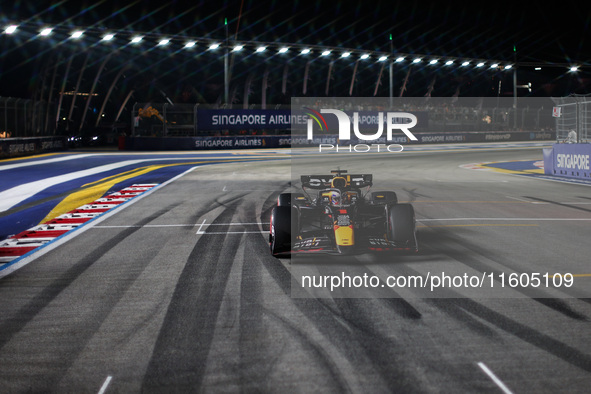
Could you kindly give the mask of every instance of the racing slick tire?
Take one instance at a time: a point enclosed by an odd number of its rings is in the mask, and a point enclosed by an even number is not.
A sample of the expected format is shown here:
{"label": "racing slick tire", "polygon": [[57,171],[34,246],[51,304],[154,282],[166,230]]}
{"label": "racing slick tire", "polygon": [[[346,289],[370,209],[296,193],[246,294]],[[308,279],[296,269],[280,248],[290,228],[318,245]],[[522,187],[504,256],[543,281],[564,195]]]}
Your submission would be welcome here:
{"label": "racing slick tire", "polygon": [[415,215],[413,206],[410,204],[394,204],[388,206],[387,213],[387,235],[389,240],[395,242],[398,248],[407,248],[411,251],[418,252],[418,244],[416,238],[416,234]]}
{"label": "racing slick tire", "polygon": [[281,193],[278,197],[277,202],[277,206],[291,206],[293,201],[294,202],[307,201],[307,199],[303,193]]}
{"label": "racing slick tire", "polygon": [[375,205],[380,204],[396,204],[398,201],[396,193],[392,191],[380,191],[376,192],[372,192],[370,198],[370,202]]}
{"label": "racing slick tire", "polygon": [[273,208],[271,216],[269,240],[270,250],[273,256],[277,256],[283,254],[289,254],[291,250],[291,228],[292,208],[289,206],[277,206]]}

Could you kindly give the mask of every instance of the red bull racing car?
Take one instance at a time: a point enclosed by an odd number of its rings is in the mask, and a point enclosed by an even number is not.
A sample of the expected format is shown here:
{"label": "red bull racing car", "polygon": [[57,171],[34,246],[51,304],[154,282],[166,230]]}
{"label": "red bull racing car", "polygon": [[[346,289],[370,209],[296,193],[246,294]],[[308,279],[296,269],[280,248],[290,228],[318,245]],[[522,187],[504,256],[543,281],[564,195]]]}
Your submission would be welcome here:
{"label": "red bull racing car", "polygon": [[277,205],[272,210],[269,241],[271,253],[275,256],[289,255],[299,253],[355,254],[371,252],[417,252],[416,224],[413,205],[405,203],[398,203],[396,194],[392,191],[370,192],[373,176],[369,174],[349,174],[343,170],[335,170],[329,175],[301,175],[302,193],[283,193],[278,196]]}

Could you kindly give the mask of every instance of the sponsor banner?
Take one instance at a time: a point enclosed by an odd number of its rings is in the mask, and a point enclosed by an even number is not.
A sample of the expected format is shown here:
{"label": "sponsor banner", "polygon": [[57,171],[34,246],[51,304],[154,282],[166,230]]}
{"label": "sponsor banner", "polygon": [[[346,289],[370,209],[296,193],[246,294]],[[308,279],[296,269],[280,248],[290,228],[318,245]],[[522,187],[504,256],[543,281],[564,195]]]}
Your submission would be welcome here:
{"label": "sponsor banner", "polygon": [[[270,130],[274,129],[285,130],[295,127],[305,128],[310,113],[305,110],[298,111],[294,110],[233,109],[198,109],[197,114],[197,129],[202,131],[215,130],[260,130],[265,129]],[[377,130],[379,122],[379,112],[375,111],[343,111],[352,120],[355,112],[358,114],[360,130]],[[424,111],[411,112],[417,119],[418,124],[416,129],[426,129],[429,123],[428,112]],[[333,116],[327,116],[323,119],[327,121],[325,125],[329,132],[338,130],[338,119]],[[383,116],[383,124],[387,121]]]}
{"label": "sponsor banner", "polygon": [[59,137],[43,137],[21,138],[0,139],[0,158],[23,156],[49,152],[65,150],[66,148],[66,137],[57,136]]}
{"label": "sponsor banner", "polygon": [[291,139],[289,135],[284,136],[246,136],[192,137],[126,137],[125,142],[126,149],[131,150],[215,150],[250,149],[291,147]]}
{"label": "sponsor banner", "polygon": [[547,159],[548,163],[552,165],[552,170],[551,175],[555,175],[585,179],[591,178],[591,144],[554,144],[552,151],[552,159]]}
{"label": "sponsor banner", "polygon": [[[134,150],[201,150],[279,148],[319,146],[321,144],[334,145],[339,144],[339,139],[337,134],[315,135],[313,140],[309,141],[305,135],[292,136],[287,134],[276,136],[228,136],[194,137],[125,137],[125,149]],[[466,133],[416,133],[418,141],[411,141],[404,135],[394,135],[392,140],[388,141],[383,137],[370,141],[361,140],[356,138],[349,140],[346,144],[426,144],[449,143],[486,142],[515,141],[550,140],[555,138],[555,132],[518,132],[496,133],[468,132]]]}
{"label": "sponsor banner", "polygon": [[[244,130],[248,129],[252,130],[259,129],[290,129],[292,122],[292,115],[290,110],[273,110],[251,109],[199,109],[197,112],[197,130]],[[305,114],[293,115],[295,117],[299,116],[303,118]],[[305,123],[305,119],[298,120]],[[294,118],[294,123],[299,121]]]}

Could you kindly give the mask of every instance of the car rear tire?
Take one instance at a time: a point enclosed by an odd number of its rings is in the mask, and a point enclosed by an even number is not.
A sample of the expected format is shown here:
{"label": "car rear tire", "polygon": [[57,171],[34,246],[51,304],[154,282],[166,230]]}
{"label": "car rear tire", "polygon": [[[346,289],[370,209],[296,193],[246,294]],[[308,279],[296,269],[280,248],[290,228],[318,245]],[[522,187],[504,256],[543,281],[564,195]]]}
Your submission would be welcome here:
{"label": "car rear tire", "polygon": [[372,192],[371,195],[370,199],[371,203],[376,204],[396,204],[398,201],[396,193],[392,191],[380,191],[376,192]]}
{"label": "car rear tire", "polygon": [[269,240],[271,253],[275,256],[287,254],[291,251],[291,226],[292,208],[289,206],[277,206],[273,208],[271,216],[270,231]]}
{"label": "car rear tire", "polygon": [[308,200],[306,196],[302,193],[281,193],[278,197],[277,202],[277,206],[289,206],[298,204],[306,204]]}

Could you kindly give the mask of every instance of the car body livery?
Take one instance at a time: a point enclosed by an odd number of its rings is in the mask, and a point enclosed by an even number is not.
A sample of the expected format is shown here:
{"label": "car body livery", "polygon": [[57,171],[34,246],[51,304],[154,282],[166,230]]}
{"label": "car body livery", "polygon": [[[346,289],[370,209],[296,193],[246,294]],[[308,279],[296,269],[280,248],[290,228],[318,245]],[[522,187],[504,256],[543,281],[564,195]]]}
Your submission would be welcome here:
{"label": "car body livery", "polygon": [[281,193],[272,211],[269,238],[271,253],[276,256],[304,253],[354,254],[372,252],[417,252],[416,225],[414,210],[411,204],[398,203],[396,194],[392,191],[369,192],[374,180],[372,174],[349,174],[343,170],[335,170],[329,175],[301,175],[302,193]]}

